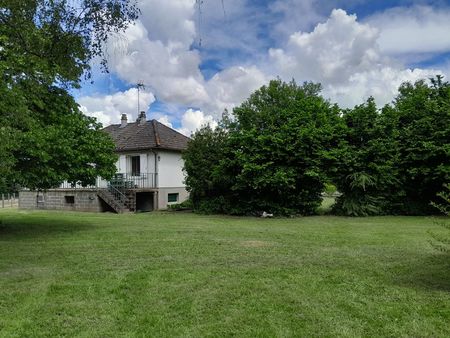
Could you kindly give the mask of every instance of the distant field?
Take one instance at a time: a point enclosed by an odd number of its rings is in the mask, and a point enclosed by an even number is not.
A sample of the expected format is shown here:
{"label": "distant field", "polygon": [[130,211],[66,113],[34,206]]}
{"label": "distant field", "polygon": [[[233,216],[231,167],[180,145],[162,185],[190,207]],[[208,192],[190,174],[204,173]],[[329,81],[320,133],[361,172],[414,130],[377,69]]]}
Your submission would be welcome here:
{"label": "distant field", "polygon": [[0,337],[80,336],[85,337],[137,337],[209,336],[282,337],[341,336],[450,337],[450,256],[435,251],[429,243],[429,230],[441,231],[429,217],[406,217],[341,218],[324,216],[287,219],[265,219],[194,215],[189,213],[154,213],[121,215],[56,212],[27,212],[0,209]]}

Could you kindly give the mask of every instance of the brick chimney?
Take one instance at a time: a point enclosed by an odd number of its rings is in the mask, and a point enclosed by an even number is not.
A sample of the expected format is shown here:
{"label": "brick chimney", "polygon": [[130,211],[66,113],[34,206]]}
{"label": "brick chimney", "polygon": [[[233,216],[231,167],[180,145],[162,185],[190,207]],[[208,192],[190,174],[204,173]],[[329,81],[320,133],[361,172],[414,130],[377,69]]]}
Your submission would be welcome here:
{"label": "brick chimney", "polygon": [[123,128],[127,126],[127,116],[126,114],[122,114],[121,117],[121,124],[120,128]]}
{"label": "brick chimney", "polygon": [[138,124],[140,125],[144,125],[146,122],[146,115],[145,111],[141,111],[137,120]]}

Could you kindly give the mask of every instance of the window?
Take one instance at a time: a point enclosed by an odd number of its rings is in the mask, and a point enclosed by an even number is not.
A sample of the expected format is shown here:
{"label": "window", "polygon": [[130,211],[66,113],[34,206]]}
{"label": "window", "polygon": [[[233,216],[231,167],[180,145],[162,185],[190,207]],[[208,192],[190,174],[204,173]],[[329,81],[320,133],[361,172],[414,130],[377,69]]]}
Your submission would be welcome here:
{"label": "window", "polygon": [[132,176],[140,176],[140,156],[133,156],[131,157],[132,171]]}
{"label": "window", "polygon": [[168,201],[169,203],[174,202],[178,202],[178,200],[179,194],[177,193],[169,193],[168,196]]}
{"label": "window", "polygon": [[74,196],[64,196],[65,200],[66,203],[69,204],[74,204],[75,202]]}

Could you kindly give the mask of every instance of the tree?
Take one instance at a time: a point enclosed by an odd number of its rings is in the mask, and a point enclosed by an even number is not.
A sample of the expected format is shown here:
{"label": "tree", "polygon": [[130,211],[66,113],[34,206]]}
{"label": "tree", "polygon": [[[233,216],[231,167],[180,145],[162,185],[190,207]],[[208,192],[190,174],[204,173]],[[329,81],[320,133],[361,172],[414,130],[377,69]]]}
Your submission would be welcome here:
{"label": "tree", "polygon": [[[321,202],[321,196],[326,178],[323,168],[323,158],[325,153],[336,144],[336,129],[339,125],[339,109],[320,97],[320,84],[306,83],[299,87],[295,82],[285,83],[279,80],[275,80],[257,90],[242,104],[233,110],[234,118],[226,124],[226,130],[204,130],[196,134],[185,155],[188,176],[187,181],[188,189],[201,191],[203,195],[193,195],[194,205],[205,204],[201,197],[215,195],[214,200],[221,205],[209,209],[235,214],[249,214],[265,211],[280,214],[313,214]],[[196,144],[204,149],[198,152],[193,149]],[[199,145],[205,137],[209,141]],[[205,157],[212,161],[205,164]],[[197,154],[199,158],[194,158],[193,154]]]}
{"label": "tree", "polygon": [[399,172],[400,185],[404,195],[402,201],[404,213],[413,214],[429,214],[435,212],[429,202],[438,203],[437,195],[441,190],[443,185],[450,183],[450,84],[443,81],[441,76],[431,79],[431,84],[418,80],[415,84],[405,83],[399,88],[399,93],[392,108],[390,119],[397,129],[397,135],[396,140],[398,145],[399,155],[397,165]]}
{"label": "tree", "polygon": [[81,76],[85,73],[88,77],[90,68],[89,62],[96,57],[100,58],[102,64],[106,67],[104,44],[112,34],[122,32],[129,23],[136,19],[139,12],[135,2],[131,0],[81,0],[77,1],[67,0],[0,0],[1,7],[0,14],[0,26],[1,60],[3,64],[3,81],[11,83],[16,81],[18,74],[22,78],[35,80],[48,85],[56,82],[63,83],[73,86],[79,86]]}
{"label": "tree", "polygon": [[330,152],[328,171],[340,194],[333,208],[335,213],[350,216],[367,216],[395,212],[392,207],[398,184],[398,174],[396,169],[397,149],[394,138],[396,130],[384,124],[384,115],[379,113],[373,98],[369,98],[366,103],[343,111],[342,116],[344,128],[342,143]]}
{"label": "tree", "polygon": [[227,149],[228,137],[228,133],[225,126],[222,124],[213,130],[210,126],[206,126],[197,131],[189,141],[187,150],[183,153],[184,165],[184,170],[187,175],[185,183],[195,210],[206,213],[229,213],[230,207],[229,203],[231,190],[232,180],[223,173],[223,165],[229,156],[229,152]]}
{"label": "tree", "polygon": [[106,69],[105,53],[102,47],[111,34],[122,31],[138,15],[138,10],[133,2],[126,0],[82,0],[78,1],[60,0],[0,0],[0,94],[2,98],[0,105],[0,135],[2,139],[0,150],[0,189],[9,189],[16,184],[34,188],[47,188],[55,186],[64,179],[85,184],[92,183],[97,175],[111,176],[114,172],[115,155],[112,141],[100,129],[100,125],[80,112],[78,106],[68,92],[70,88],[79,86],[83,74],[90,78],[90,61],[94,58],[99,58]]}
{"label": "tree", "polygon": [[334,210],[342,214],[360,216],[375,214],[431,214],[436,212],[429,202],[437,203],[438,199],[437,195],[444,184],[450,182],[450,85],[439,76],[432,79],[429,84],[422,80],[414,84],[405,83],[400,86],[398,95],[392,105],[387,105],[379,112],[371,98],[364,104],[343,112],[343,117],[346,127],[342,144],[333,151],[335,161],[330,164],[333,179],[342,195],[338,198]]}

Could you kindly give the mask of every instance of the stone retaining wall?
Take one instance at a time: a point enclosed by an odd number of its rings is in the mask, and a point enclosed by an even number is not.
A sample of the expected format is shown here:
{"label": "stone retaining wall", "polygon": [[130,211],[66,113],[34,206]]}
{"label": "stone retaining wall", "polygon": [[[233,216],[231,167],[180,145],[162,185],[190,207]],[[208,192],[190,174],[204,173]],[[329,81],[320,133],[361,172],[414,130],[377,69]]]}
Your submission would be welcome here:
{"label": "stone retaining wall", "polygon": [[19,192],[19,209],[34,209],[57,210],[84,211],[97,212],[103,211],[104,208],[95,190],[85,189],[86,190],[79,189],[75,190],[71,189],[60,189],[56,190],[49,190],[44,192],[30,191],[23,191]]}

